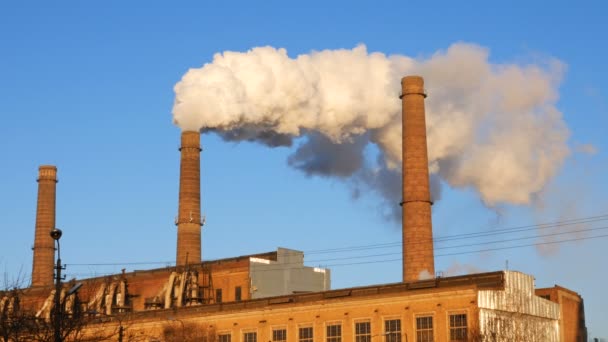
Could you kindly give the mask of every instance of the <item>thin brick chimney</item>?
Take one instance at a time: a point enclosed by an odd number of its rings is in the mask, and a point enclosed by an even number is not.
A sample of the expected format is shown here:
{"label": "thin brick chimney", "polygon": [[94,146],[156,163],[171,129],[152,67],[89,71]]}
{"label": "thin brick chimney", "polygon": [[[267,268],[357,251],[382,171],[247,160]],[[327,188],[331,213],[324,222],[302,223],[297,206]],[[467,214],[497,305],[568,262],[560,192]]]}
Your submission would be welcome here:
{"label": "thin brick chimney", "polygon": [[184,131],[181,136],[181,145],[180,149],[181,153],[180,174],[179,201],[177,224],[177,249],[176,266],[182,266],[188,264],[196,264],[201,262],[201,216],[200,193],[200,133],[193,131]]}
{"label": "thin brick chimney", "polygon": [[51,230],[55,227],[55,213],[57,173],[57,167],[50,165],[43,165],[39,167],[37,209],[36,215],[35,236],[33,252],[32,286],[53,286],[54,261],[54,241],[50,235]]}
{"label": "thin brick chimney", "polygon": [[419,76],[408,76],[401,79],[402,91],[401,95],[402,103],[402,146],[403,162],[402,166],[403,180],[403,200],[402,204],[403,216],[402,220],[403,276],[403,282],[417,281],[434,276],[434,259],[432,233],[431,210],[426,133],[425,114],[425,106],[424,102],[426,97],[423,78]]}

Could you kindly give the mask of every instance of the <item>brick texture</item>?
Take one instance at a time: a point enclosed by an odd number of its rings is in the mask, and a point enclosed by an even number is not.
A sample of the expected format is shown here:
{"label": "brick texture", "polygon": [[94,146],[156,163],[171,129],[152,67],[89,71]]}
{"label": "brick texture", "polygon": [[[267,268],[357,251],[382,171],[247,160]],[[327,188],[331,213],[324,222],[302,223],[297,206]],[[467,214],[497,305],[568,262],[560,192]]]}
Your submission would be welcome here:
{"label": "brick texture", "polygon": [[536,289],[535,294],[544,298],[560,304],[560,341],[583,342],[587,341],[587,331],[584,312],[584,303],[583,299],[578,293],[557,285],[551,288]]}
{"label": "brick texture", "polygon": [[35,236],[33,252],[32,286],[52,286],[53,282],[54,262],[54,241],[50,236],[50,232],[55,226],[55,210],[57,174],[57,167],[49,165],[43,165],[39,167],[37,208],[36,217]]}
{"label": "brick texture", "polygon": [[200,133],[189,131],[182,133],[181,140],[180,186],[179,187],[179,204],[177,226],[177,251],[176,264],[179,266],[187,264],[197,264],[201,262],[201,221],[200,188]]}
{"label": "brick texture", "polygon": [[425,102],[424,81],[420,76],[409,76],[402,79],[402,136],[403,142],[402,146],[403,160],[403,201],[402,205],[403,215],[403,281],[407,282],[420,280],[426,276],[434,276],[434,263],[429,182],[425,116]]}

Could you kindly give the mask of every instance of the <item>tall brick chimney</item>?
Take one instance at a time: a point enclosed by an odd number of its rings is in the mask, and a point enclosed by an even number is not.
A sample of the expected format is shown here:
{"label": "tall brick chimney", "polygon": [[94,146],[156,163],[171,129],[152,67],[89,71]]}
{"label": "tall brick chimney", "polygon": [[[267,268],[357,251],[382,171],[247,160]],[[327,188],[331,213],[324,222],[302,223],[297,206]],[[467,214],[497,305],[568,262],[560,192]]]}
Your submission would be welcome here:
{"label": "tall brick chimney", "polygon": [[181,138],[181,145],[180,149],[181,153],[180,174],[179,201],[177,224],[177,251],[176,266],[182,266],[188,264],[197,264],[201,262],[201,225],[200,186],[200,132],[187,131],[182,133]]}
{"label": "tall brick chimney", "polygon": [[50,235],[51,230],[55,227],[55,212],[57,173],[57,167],[50,165],[39,166],[37,209],[36,216],[35,235],[33,254],[32,286],[53,286],[54,262],[54,241]]}
{"label": "tall brick chimney", "polygon": [[401,79],[402,91],[401,95],[402,103],[402,145],[403,163],[402,167],[403,179],[403,200],[402,204],[403,216],[402,220],[403,276],[403,282],[417,281],[430,277],[434,277],[434,259],[432,233],[431,211],[425,117],[425,106],[424,102],[426,97],[423,78],[419,76],[408,76]]}

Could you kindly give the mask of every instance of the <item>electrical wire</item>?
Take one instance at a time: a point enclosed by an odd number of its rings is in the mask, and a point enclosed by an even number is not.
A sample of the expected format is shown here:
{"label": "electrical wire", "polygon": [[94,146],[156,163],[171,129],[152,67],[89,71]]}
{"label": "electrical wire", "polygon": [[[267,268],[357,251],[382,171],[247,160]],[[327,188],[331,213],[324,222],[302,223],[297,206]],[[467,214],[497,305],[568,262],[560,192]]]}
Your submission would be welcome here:
{"label": "electrical wire", "polygon": [[[500,229],[492,231],[485,231],[466,233],[435,237],[433,240],[436,243],[453,240],[465,239],[477,237],[482,237],[514,233],[538,229],[546,229],[578,224],[584,224],[608,220],[608,215],[599,215],[590,217],[545,223],[507,228]],[[363,245],[328,249],[307,251],[305,255],[333,253],[347,251],[361,250],[397,246],[401,246],[401,242],[394,242],[392,243],[385,243],[369,245]],[[422,241],[418,243],[428,243],[428,241]]]}
{"label": "electrical wire", "polygon": [[[599,235],[554,241],[527,244],[492,248],[457,252],[441,254],[436,254],[435,257],[442,257],[460,255],[478,253],[501,250],[514,249],[535,246],[558,244],[584,240],[599,239],[608,237],[608,233],[603,235]],[[402,261],[401,257],[392,259],[383,259],[379,260],[332,264],[327,264],[323,266],[324,268],[369,264],[386,263],[391,262]],[[256,272],[282,271],[292,269],[302,269],[301,263],[297,263],[300,267],[283,267],[258,269]],[[68,273],[68,275],[91,275],[94,277],[100,277],[108,275],[115,275],[115,272],[103,273],[91,273],[87,274],[81,273]],[[334,261],[339,259],[327,259],[326,261]],[[288,263],[280,265],[283,266],[296,263]],[[312,266],[303,266],[307,268]]]}
{"label": "electrical wire", "polygon": [[[545,223],[505,228],[489,232],[477,232],[458,234],[434,238],[435,243],[447,241],[485,237],[513,233],[517,233],[537,229],[541,229],[556,228],[571,225],[584,224],[608,220],[608,215],[597,215],[588,217]],[[389,243],[383,243],[318,250],[302,252],[307,255],[337,253],[341,253],[372,249],[400,247],[402,242],[393,242]],[[443,249],[458,248],[506,242],[559,235],[562,235],[593,230],[606,229],[606,227],[595,228],[549,234],[483,242],[453,246],[443,246],[433,248],[436,250]],[[151,261],[149,262],[104,263],[80,263],[68,264],[71,266],[123,266],[146,265],[172,265],[175,261]],[[386,253],[382,254],[351,257],[322,259],[307,262],[315,262],[354,259],[368,257],[392,255],[401,254],[399,253]],[[294,252],[294,255],[301,253],[301,252]]]}

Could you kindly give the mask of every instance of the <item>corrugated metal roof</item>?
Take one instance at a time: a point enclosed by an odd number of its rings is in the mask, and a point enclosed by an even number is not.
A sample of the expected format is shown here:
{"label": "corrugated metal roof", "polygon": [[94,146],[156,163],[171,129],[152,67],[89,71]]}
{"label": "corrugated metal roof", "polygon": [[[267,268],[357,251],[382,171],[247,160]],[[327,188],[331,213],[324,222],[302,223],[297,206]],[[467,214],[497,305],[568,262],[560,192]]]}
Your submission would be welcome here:
{"label": "corrugated metal roof", "polygon": [[534,278],[521,272],[511,271],[505,271],[505,287],[501,290],[478,290],[478,301],[480,325],[480,330],[483,336],[494,338],[498,341],[506,341],[521,340],[532,341],[555,342],[559,341],[559,325],[560,309],[559,304],[546,300],[535,295],[534,290]]}
{"label": "corrugated metal roof", "polygon": [[539,297],[534,294],[534,278],[521,272],[511,271],[505,271],[505,286],[504,290],[482,290],[478,291],[478,302],[479,308],[483,308],[511,312],[516,312],[535,316],[548,318],[558,320],[560,315],[559,304],[544,299]]}

